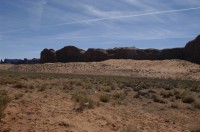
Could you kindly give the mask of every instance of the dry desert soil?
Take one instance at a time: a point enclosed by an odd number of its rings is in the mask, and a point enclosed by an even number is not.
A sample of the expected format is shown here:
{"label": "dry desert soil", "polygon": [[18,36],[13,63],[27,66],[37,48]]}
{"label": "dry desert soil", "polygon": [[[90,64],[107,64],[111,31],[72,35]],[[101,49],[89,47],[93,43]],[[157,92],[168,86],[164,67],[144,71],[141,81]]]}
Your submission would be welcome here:
{"label": "dry desert soil", "polygon": [[106,60],[108,61],[85,63],[86,62],[66,63],[55,63],[27,65],[0,65],[0,131],[3,132],[115,132],[113,131],[122,132],[200,132],[200,65],[194,64],[186,61],[178,60],[149,61],[129,60]]}

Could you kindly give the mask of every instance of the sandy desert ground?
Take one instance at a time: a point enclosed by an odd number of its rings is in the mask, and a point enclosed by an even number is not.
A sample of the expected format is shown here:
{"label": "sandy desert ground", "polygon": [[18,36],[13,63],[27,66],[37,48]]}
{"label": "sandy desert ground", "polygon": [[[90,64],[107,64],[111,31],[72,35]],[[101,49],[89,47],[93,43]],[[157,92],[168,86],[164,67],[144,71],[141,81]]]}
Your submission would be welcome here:
{"label": "sandy desert ground", "polygon": [[98,62],[91,62],[85,63],[87,62],[65,63],[50,63],[46,64],[24,65],[0,65],[0,69],[6,69],[11,71],[26,72],[50,73],[60,73],[77,74],[98,75],[113,75],[122,76],[143,77],[147,77],[168,78],[191,79],[194,79],[199,80],[200,78],[200,65],[185,61],[181,60],[164,60],[160,61],[138,60],[106,60],[108,61]]}
{"label": "sandy desert ground", "polygon": [[0,125],[0,131],[5,132],[25,131],[36,132],[44,131],[55,132],[108,132],[112,131],[125,132],[200,132],[200,66],[189,62],[177,60],[149,61],[123,60],[108,60],[102,62],[80,63],[63,63],[47,64],[25,65],[0,65],[0,116],[1,120]]}

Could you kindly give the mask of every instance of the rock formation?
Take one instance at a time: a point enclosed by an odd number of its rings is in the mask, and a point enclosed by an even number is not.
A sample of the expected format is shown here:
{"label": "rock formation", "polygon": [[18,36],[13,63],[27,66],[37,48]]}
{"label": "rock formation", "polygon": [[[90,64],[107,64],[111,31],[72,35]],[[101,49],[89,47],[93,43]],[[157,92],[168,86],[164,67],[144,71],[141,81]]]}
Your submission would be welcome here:
{"label": "rock formation", "polygon": [[200,35],[198,36],[193,40],[187,43],[184,49],[184,54],[185,60],[186,60],[196,63],[200,64]]}
{"label": "rock formation", "polygon": [[56,62],[56,55],[55,50],[51,49],[44,49],[41,53],[40,62],[43,63],[51,63]]}
{"label": "rock formation", "polygon": [[94,49],[90,48],[85,53],[85,51],[74,46],[67,46],[55,52],[53,49],[44,49],[41,53],[41,61],[42,63],[53,62],[85,62],[102,61],[110,59],[125,59],[146,60],[157,60],[174,59],[178,59],[187,60],[196,63],[200,64],[200,34],[197,38],[187,43],[185,47],[183,48],[161,49],[163,50],[153,49],[138,49],[134,47],[129,48],[129,47],[116,48],[112,49]]}
{"label": "rock formation", "polygon": [[121,47],[123,48],[119,48],[109,49],[107,51],[108,53],[111,57],[111,59],[136,59],[137,57],[136,48],[130,48],[124,47],[126,48]]}
{"label": "rock formation", "polygon": [[83,61],[85,51],[74,46],[67,46],[57,51],[56,52],[56,57],[58,62],[79,62]]}
{"label": "rock formation", "polygon": [[84,61],[88,62],[99,61],[108,60],[109,59],[109,55],[106,50],[102,49],[93,49],[91,48],[87,50],[84,55]]}
{"label": "rock formation", "polygon": [[161,50],[160,54],[158,56],[160,60],[171,59],[184,59],[184,48],[173,48],[171,49],[165,49]]}

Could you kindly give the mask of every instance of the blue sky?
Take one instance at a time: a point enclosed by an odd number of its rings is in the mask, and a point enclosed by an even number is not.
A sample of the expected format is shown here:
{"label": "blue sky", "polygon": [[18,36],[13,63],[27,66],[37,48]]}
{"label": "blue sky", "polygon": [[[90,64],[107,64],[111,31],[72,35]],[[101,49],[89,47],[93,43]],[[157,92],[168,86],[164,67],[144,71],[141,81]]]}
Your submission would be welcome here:
{"label": "blue sky", "polygon": [[125,47],[129,47],[134,46],[138,48],[160,48],[182,47],[190,40],[196,37],[200,32],[200,16],[200,0],[0,0],[0,58],[31,58],[35,57],[39,58],[41,50],[45,48],[52,48],[56,50],[68,45],[74,45],[83,49],[92,48],[102,48]]}

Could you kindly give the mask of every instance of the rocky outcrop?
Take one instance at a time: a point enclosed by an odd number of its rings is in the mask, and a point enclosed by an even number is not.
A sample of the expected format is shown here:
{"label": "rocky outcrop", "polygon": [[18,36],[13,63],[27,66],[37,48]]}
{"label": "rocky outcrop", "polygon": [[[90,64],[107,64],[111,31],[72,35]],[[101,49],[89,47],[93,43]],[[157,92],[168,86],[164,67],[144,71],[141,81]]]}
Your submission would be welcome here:
{"label": "rocky outcrop", "polygon": [[159,60],[172,59],[184,59],[184,48],[174,48],[170,49],[165,49],[161,50],[159,56],[158,54]]}
{"label": "rocky outcrop", "polygon": [[45,49],[41,52],[40,61],[42,63],[51,63],[56,62],[56,54],[55,50],[51,49]]}
{"label": "rocky outcrop", "polygon": [[187,43],[184,49],[184,54],[185,60],[186,60],[196,63],[200,64],[200,35],[198,36],[193,40]]}
{"label": "rocky outcrop", "polygon": [[140,60],[156,60],[160,57],[157,56],[160,54],[160,50],[156,49],[137,49],[136,51],[137,55],[137,59]]}
{"label": "rocky outcrop", "polygon": [[129,48],[114,48],[116,49],[111,49],[107,50],[110,55],[112,59],[128,59],[143,60],[154,60],[159,58],[158,56],[160,52],[160,50],[154,49],[145,49]]}
{"label": "rocky outcrop", "polygon": [[136,48],[130,48],[124,47],[126,48],[121,47],[123,48],[119,48],[109,49],[107,51],[108,53],[111,57],[111,59],[136,59],[137,58],[136,55],[137,57]]}
{"label": "rocky outcrop", "polygon": [[178,59],[187,60],[196,63],[200,64],[200,34],[197,38],[187,43],[185,47],[183,48],[161,49],[163,50],[153,49],[138,49],[134,47],[126,47],[110,49],[88,49],[85,53],[85,51],[74,46],[67,46],[55,52],[53,49],[44,49],[41,53],[41,61],[42,63],[53,62],[83,62],[102,61],[110,59],[125,59],[146,60],[157,60],[174,59]]}
{"label": "rocky outcrop", "polygon": [[109,55],[106,50],[102,49],[93,49],[91,48],[87,50],[84,55],[84,61],[88,62],[99,61],[108,60],[109,59]]}
{"label": "rocky outcrop", "polygon": [[84,55],[85,51],[74,46],[67,46],[57,51],[56,52],[56,57],[58,62],[82,62],[84,58]]}

